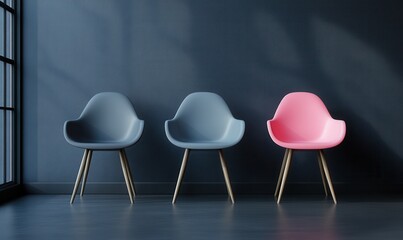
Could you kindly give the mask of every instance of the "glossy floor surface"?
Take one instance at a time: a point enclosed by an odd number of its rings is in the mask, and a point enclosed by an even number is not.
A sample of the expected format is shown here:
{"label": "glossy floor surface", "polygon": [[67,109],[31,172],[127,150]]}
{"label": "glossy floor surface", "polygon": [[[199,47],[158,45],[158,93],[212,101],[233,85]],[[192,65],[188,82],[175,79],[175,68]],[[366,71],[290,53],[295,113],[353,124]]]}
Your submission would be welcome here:
{"label": "glossy floor surface", "polygon": [[258,196],[238,197],[234,206],[225,196],[179,196],[176,206],[171,204],[171,196],[140,196],[135,199],[135,203],[131,206],[127,195],[87,195],[82,198],[78,197],[73,205],[69,204],[69,195],[30,195],[0,206],[0,239],[8,240],[17,239],[139,239],[242,239],[324,239],[328,240],[345,239],[403,239],[403,198],[369,197],[340,199],[337,206],[332,203],[331,199],[324,200],[319,196],[284,196],[283,202],[278,206],[270,196]]}

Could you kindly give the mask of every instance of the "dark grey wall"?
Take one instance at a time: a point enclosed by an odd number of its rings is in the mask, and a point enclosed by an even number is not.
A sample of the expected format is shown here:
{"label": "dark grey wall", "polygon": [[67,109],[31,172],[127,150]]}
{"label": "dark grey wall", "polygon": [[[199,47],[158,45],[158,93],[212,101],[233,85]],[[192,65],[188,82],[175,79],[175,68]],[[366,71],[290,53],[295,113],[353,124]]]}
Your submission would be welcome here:
{"label": "dark grey wall", "polygon": [[[142,186],[139,192],[171,192],[178,173],[183,151],[167,142],[164,131],[164,121],[172,117],[185,96],[194,91],[211,91],[220,94],[227,102],[236,117],[246,121],[246,132],[243,140],[235,147],[225,150],[230,176],[238,192],[273,191],[284,151],[270,140],[265,123],[272,117],[279,102],[286,93],[293,91],[310,91],[320,95],[334,118],[346,120],[347,135],[343,145],[327,151],[328,162],[334,182],[341,188],[349,186],[354,191],[376,191],[390,184],[403,184],[403,113],[402,109],[403,95],[403,39],[401,5],[398,1],[339,1],[203,0],[199,1],[171,0],[30,0],[24,2],[24,182],[33,189],[46,192],[70,191],[81,159],[82,151],[67,144],[63,137],[62,127],[65,120],[78,117],[88,100],[95,94],[102,91],[117,91],[126,94],[132,101],[140,117],[145,120],[145,130],[141,142],[127,150],[135,180]],[[198,152],[191,155],[185,182],[221,183],[223,179],[217,153]],[[123,183],[117,153],[95,153],[88,181],[96,183]],[[315,153],[301,152],[296,154],[289,177],[289,183],[321,183]]]}

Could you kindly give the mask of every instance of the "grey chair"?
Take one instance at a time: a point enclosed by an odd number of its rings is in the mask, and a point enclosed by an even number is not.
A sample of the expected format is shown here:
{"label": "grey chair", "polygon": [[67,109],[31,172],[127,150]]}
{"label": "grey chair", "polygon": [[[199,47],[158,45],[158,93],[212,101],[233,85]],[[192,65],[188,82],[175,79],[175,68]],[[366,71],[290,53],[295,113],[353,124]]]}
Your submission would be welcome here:
{"label": "grey chair", "polygon": [[174,205],[178,194],[181,182],[183,178],[189,154],[191,150],[218,150],[222,168],[228,193],[232,203],[234,203],[234,199],[230,182],[222,149],[230,147],[236,144],[242,139],[245,129],[245,125],[244,121],[236,119],[233,117],[225,101],[218,94],[207,92],[199,92],[190,94],[186,97],[180,106],[174,118],[165,122],[165,130],[167,137],[172,144],[185,149],[184,155],[172,202]]}
{"label": "grey chair", "polygon": [[97,94],[91,98],[78,119],[64,122],[64,136],[67,142],[76,147],[85,149],[81,164],[77,176],[70,203],[74,202],[75,197],[77,190],[82,178],[81,196],[83,195],[93,152],[95,150],[107,151],[114,150],[118,151],[125,180],[131,204],[135,195],[135,191],[130,169],[126,154],[124,149],[136,143],[142,135],[144,125],[144,121],[139,119],[129,99],[125,96],[119,93],[109,92],[104,92]]}

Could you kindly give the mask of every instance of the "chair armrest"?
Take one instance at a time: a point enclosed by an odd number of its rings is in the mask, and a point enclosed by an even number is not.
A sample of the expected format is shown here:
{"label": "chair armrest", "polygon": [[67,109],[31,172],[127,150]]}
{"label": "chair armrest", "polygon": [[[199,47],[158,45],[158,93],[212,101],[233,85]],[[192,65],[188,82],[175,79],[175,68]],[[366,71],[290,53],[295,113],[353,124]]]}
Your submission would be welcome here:
{"label": "chair armrest", "polygon": [[344,121],[340,120],[331,119],[326,123],[323,136],[325,138],[331,139],[332,138],[337,140],[338,144],[342,142],[345,136],[346,132],[346,125]]}
{"label": "chair armrest", "polygon": [[144,128],[144,120],[136,119],[132,122],[132,123],[129,130],[129,133],[126,139],[127,139],[128,144],[131,145],[135,143],[141,138]]}
{"label": "chair armrest", "polygon": [[174,141],[176,140],[175,135],[175,129],[177,129],[177,125],[178,125],[176,120],[172,119],[168,120],[166,120],[164,126],[165,124],[165,132],[167,137],[170,141]]}
{"label": "chair armrest", "polygon": [[234,119],[231,119],[226,130],[224,137],[225,138],[234,142],[237,143],[241,140],[244,134],[245,130],[245,122],[242,120],[237,119],[233,118]]}

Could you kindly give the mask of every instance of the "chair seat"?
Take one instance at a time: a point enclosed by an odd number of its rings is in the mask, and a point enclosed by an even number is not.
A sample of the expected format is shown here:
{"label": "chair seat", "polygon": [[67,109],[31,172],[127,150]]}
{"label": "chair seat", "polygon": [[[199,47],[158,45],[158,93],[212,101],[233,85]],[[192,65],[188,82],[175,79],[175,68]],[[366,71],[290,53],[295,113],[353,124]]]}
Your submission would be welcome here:
{"label": "chair seat", "polygon": [[81,127],[79,125],[77,121],[67,121],[64,128],[65,134],[65,138],[68,143],[76,147],[87,149],[100,150],[107,150],[122,149],[130,146],[137,142],[141,136],[144,126],[144,120],[138,120],[129,130],[128,128],[129,133],[125,136],[120,138],[114,138],[106,136],[102,136],[102,134],[96,134],[90,131],[80,131]]}
{"label": "chair seat", "polygon": [[82,142],[75,140],[77,141],[67,141],[73,146],[85,149],[100,150],[113,150],[122,149],[128,147],[132,145],[131,141],[107,141],[89,142],[91,141]]}
{"label": "chair seat", "polygon": [[124,148],[129,147],[137,142],[140,138],[142,134],[144,126],[144,121],[139,119],[134,119],[130,125],[126,127],[126,132],[122,131],[122,134],[117,135],[111,131],[107,133],[98,129],[105,129],[103,128],[89,127],[90,125],[84,120],[79,120],[65,121],[64,132],[64,136],[67,142],[76,147],[87,149],[100,150],[109,150],[120,149]]}
{"label": "chair seat", "polygon": [[344,121],[329,119],[326,125],[322,129],[319,136],[305,136],[300,133],[288,130],[291,128],[287,128],[275,123],[272,119],[267,122],[267,126],[270,136],[275,143],[280,146],[286,148],[290,149],[307,150],[313,150],[326,149],[334,147],[340,144],[343,140],[345,136],[346,128]]}
{"label": "chair seat", "polygon": [[228,129],[220,136],[211,137],[206,137],[201,134],[197,133],[203,131],[194,132],[190,132],[187,128],[181,129],[177,126],[175,126],[176,122],[171,120],[165,122],[165,129],[167,137],[170,142],[176,146],[187,149],[203,149],[207,150],[228,148],[237,144],[242,138],[244,133],[245,127],[244,121],[235,119],[231,119],[226,127]]}
{"label": "chair seat", "polygon": [[193,140],[190,142],[180,141],[170,138],[172,139],[169,139],[171,143],[179,147],[189,149],[203,149],[207,150],[220,149],[227,148],[232,146],[236,144],[238,142],[230,141],[211,140],[209,141],[197,140]]}
{"label": "chair seat", "polygon": [[342,140],[341,138],[339,141],[324,141],[320,139],[307,141],[308,140],[303,140],[297,141],[299,140],[293,140],[285,142],[279,140],[272,137],[273,141],[278,145],[285,148],[289,149],[304,150],[313,150],[326,149],[334,147],[338,145]]}

